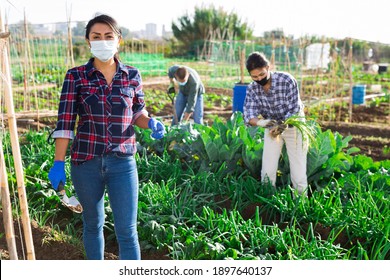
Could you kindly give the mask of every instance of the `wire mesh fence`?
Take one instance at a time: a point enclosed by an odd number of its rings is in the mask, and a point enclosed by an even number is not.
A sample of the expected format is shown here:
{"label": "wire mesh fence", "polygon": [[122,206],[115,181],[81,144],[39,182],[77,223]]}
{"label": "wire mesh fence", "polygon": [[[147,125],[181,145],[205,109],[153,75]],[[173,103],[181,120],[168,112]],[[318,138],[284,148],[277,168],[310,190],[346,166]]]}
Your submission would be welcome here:
{"label": "wire mesh fence", "polygon": [[[290,72],[298,81],[302,98],[307,105],[325,107],[320,110],[332,110],[333,102],[339,102],[345,106],[350,102],[351,92],[355,84],[366,84],[367,93],[375,93],[388,94],[390,82],[387,70],[379,73],[377,68],[383,61],[385,66],[390,60],[390,56],[386,49],[377,44],[355,42],[349,39],[337,41],[323,41],[319,43],[313,43],[309,40],[289,40],[285,38],[266,43],[259,41],[210,41],[205,43],[206,47],[192,59],[167,58],[164,53],[164,42],[125,41],[120,47],[120,58],[122,62],[138,68],[144,79],[167,76],[167,69],[174,64],[185,64],[197,70],[206,86],[233,89],[234,85],[239,82],[247,83],[251,81],[243,65],[246,56],[253,51],[263,52],[270,61],[272,70]],[[85,43],[84,39],[70,38],[66,35],[34,36],[18,31],[10,34],[9,44],[15,106],[16,113],[37,110],[56,111],[58,104],[62,83],[66,72],[71,66],[84,64],[91,55]],[[333,120],[338,114],[334,112],[330,115]]]}

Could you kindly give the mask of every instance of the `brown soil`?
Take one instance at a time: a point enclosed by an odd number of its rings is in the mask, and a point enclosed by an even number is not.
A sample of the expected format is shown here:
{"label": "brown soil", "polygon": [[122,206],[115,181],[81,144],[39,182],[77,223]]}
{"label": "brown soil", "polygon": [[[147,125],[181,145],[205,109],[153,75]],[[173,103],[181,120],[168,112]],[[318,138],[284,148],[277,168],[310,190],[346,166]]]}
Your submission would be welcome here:
{"label": "brown soil", "polygon": [[[351,135],[352,139],[349,143],[349,147],[357,147],[360,149],[360,153],[371,157],[372,159],[377,161],[382,160],[390,160],[390,108],[389,104],[382,104],[376,107],[362,106],[353,106],[352,122],[349,123],[345,122],[322,122],[321,125],[323,130],[329,129],[334,132],[336,131],[345,137]],[[343,110],[341,119],[347,119],[347,110]]]}
{"label": "brown soil", "polygon": [[[35,258],[37,260],[81,260],[85,259],[81,245],[74,245],[68,242],[63,241],[63,238],[59,238],[57,233],[53,232],[53,229],[47,226],[39,227],[37,223],[32,220],[31,225],[32,238],[33,242]],[[18,259],[27,259],[26,244],[23,242],[24,238],[24,234],[22,228],[22,222],[14,221],[15,240],[16,244]],[[3,220],[3,214],[0,209],[0,233],[4,233],[4,235],[0,235],[0,260],[7,260],[10,258],[6,240]],[[150,249],[148,250],[141,250],[142,259],[147,260],[165,260],[169,259],[166,252]],[[105,260],[118,260],[118,250],[117,245],[112,242],[106,244]]]}
{"label": "brown soil", "polygon": [[[388,104],[383,104],[377,107],[359,106],[354,106],[353,113],[352,123],[338,122],[320,122],[323,130],[328,129],[339,132],[342,136],[353,135],[353,140],[349,142],[351,147],[355,146],[361,149],[361,154],[365,154],[376,160],[390,159],[390,153],[386,153],[386,147],[390,148],[390,110]],[[78,260],[85,259],[80,245],[76,246],[66,242],[59,241],[60,239],[53,237],[52,229],[48,227],[39,227],[33,220],[31,225],[34,244],[35,258],[39,260]],[[231,118],[232,110],[232,106],[222,107],[217,105],[213,108],[205,108],[205,122],[210,124],[213,122],[215,115],[225,119]],[[167,252],[149,250],[147,251],[142,251],[142,258],[151,260],[156,259],[170,259],[166,256]],[[118,252],[116,244],[108,243],[106,247],[105,259],[112,260],[118,259]],[[21,250],[22,231],[18,229],[21,225],[15,221],[15,232],[19,259],[25,258]],[[0,255],[1,259],[9,259],[5,234],[0,234]],[[162,112],[149,112],[153,115],[160,116],[172,116],[172,104],[167,104]],[[224,95],[232,95],[232,89],[222,89],[208,88],[206,91]],[[314,230],[326,240],[329,229],[318,224]],[[252,217],[257,205],[251,205],[241,214],[247,219]],[[167,84],[158,84],[145,82],[145,88],[151,87],[157,90],[166,90]],[[347,119],[348,113],[346,109],[341,109],[340,119],[344,120]],[[4,233],[3,216],[0,211],[0,233]],[[339,237],[340,244],[346,242],[342,232]],[[54,122],[48,120],[43,126],[49,125],[52,126]],[[28,123],[28,126],[32,128],[35,123]],[[269,217],[263,217],[263,221],[269,219]],[[307,230],[303,227],[302,231]]]}

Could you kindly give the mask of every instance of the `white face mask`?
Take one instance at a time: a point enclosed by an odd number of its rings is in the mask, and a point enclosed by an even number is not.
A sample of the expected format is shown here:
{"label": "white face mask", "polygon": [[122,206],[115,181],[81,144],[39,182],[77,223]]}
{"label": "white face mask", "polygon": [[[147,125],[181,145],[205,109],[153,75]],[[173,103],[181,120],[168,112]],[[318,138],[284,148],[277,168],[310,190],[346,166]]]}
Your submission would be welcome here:
{"label": "white face mask", "polygon": [[103,62],[106,62],[112,58],[118,50],[118,38],[113,39],[115,40],[106,40],[90,41],[91,47],[91,51],[92,55]]}
{"label": "white face mask", "polygon": [[178,82],[179,85],[182,86],[186,85],[187,81],[187,80],[183,82]]}

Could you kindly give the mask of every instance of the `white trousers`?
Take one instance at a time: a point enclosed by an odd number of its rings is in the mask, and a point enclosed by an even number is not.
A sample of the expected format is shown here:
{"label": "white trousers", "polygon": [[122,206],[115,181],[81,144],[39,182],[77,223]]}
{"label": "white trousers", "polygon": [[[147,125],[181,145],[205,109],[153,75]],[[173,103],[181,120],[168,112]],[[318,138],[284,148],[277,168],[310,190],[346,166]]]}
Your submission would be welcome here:
{"label": "white trousers", "polygon": [[269,129],[265,129],[264,136],[264,144],[262,160],[262,166],[261,175],[262,181],[269,181],[274,186],[275,186],[279,160],[283,146],[285,143],[289,161],[291,180],[294,188],[298,191],[299,194],[306,194],[308,185],[306,172],[307,166],[307,158],[308,144],[307,140],[303,141],[302,135],[297,128],[293,127],[291,128],[287,128],[282,134],[275,138],[271,137],[269,133]]}

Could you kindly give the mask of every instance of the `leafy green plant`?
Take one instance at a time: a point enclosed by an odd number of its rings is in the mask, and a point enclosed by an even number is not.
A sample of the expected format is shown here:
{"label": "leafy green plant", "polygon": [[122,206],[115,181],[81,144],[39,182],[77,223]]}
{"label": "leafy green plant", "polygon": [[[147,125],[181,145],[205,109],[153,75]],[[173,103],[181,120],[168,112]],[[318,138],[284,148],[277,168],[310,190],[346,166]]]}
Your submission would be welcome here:
{"label": "leafy green plant", "polygon": [[[236,115],[228,122],[216,121],[209,129],[199,125],[187,125],[168,128],[167,136],[160,140],[151,139],[149,130],[137,131],[139,152],[136,157],[140,179],[139,202],[139,236],[144,248],[154,248],[167,251],[172,259],[267,259],[271,260],[302,259],[389,259],[389,209],[390,161],[374,162],[371,158],[361,155],[353,155],[357,150],[348,148],[349,137],[344,138],[337,133],[317,131],[315,142],[309,149],[308,162],[309,181],[318,187],[309,198],[292,197],[290,187],[283,183],[277,190],[261,183],[252,171],[258,174],[261,167],[262,139],[263,129],[244,126],[241,115]],[[55,220],[66,233],[58,236],[81,236],[81,215],[66,215],[56,195],[47,182],[47,175],[54,149],[45,142],[49,131],[35,132],[31,131],[20,136],[23,163],[25,170],[30,214],[41,225],[50,224]],[[112,213],[107,198],[105,204],[107,216],[105,227],[106,238],[115,239]],[[11,167],[13,161],[9,147],[9,138],[6,134],[3,139],[5,154]],[[287,163],[284,155],[279,164],[284,171]],[[280,182],[287,182],[288,173],[284,172]],[[9,180],[15,180],[10,171]]]}
{"label": "leafy green plant", "polygon": [[349,170],[353,162],[352,154],[358,152],[359,148],[351,148],[344,152],[344,151],[348,146],[348,142],[353,138],[350,136],[344,138],[337,132],[333,133],[329,130],[322,133],[318,133],[313,145],[309,148],[308,155],[308,160],[307,171],[308,181],[313,183],[320,187],[321,183],[324,179],[330,178],[335,172],[339,173]]}

